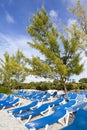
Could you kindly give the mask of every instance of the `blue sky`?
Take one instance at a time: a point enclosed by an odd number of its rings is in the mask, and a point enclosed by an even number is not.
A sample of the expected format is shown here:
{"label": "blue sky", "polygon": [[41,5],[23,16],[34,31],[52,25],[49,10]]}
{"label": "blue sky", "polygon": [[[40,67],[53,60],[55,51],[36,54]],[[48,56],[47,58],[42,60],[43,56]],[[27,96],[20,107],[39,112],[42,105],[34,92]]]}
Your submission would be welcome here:
{"label": "blue sky", "polygon": [[[27,32],[26,33],[26,28],[28,27],[30,23],[29,20],[32,16],[32,15],[36,13],[36,11],[41,9],[42,5],[44,5],[49,16],[55,21],[57,26],[59,26],[58,22],[59,23],[61,21],[68,26],[74,22],[75,20],[75,19],[71,13],[67,11],[67,9],[69,6],[73,6],[76,0],[0,0],[0,57],[2,58],[5,51],[8,51],[10,55],[11,54],[15,53],[15,52],[18,48],[22,50],[25,55],[30,58],[35,52],[35,55],[39,55],[39,52],[34,50],[35,49],[31,49],[27,44],[28,41],[31,41],[31,39]],[[87,70],[84,66],[85,70],[79,77],[86,77]],[[86,3],[87,5],[87,0],[81,0],[81,3],[85,5]],[[84,63],[85,61],[85,56],[83,59]],[[87,65],[85,62],[85,67]]]}

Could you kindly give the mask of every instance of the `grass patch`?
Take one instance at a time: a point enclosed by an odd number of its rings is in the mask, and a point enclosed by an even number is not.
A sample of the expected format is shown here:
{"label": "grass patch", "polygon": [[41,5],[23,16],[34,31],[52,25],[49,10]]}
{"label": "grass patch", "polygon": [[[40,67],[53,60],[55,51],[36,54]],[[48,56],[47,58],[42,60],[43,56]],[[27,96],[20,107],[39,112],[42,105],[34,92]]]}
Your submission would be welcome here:
{"label": "grass patch", "polygon": [[3,93],[8,94],[12,93],[11,89],[10,89],[6,87],[0,86],[0,93]]}

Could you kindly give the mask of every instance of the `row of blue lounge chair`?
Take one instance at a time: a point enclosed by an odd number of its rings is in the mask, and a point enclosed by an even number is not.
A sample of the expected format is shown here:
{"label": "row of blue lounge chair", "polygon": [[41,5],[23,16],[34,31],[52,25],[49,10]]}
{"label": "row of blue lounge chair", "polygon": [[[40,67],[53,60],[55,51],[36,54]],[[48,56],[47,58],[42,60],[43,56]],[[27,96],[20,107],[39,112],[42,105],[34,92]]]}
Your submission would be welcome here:
{"label": "row of blue lounge chair", "polygon": [[[84,108],[87,104],[87,103],[82,100],[86,97],[82,95],[80,95],[73,93],[69,92],[71,93],[68,93],[68,97],[67,97],[64,95],[63,94],[63,98],[57,98],[57,100],[46,103],[43,104],[38,107],[38,101],[34,101],[29,104],[25,106],[19,107],[14,109],[8,110],[8,113],[12,114],[15,118],[21,119],[23,120],[27,118],[28,119],[26,124],[25,125],[28,129],[29,130],[39,130],[37,129],[45,127],[47,130],[47,126],[54,123],[59,122],[63,125],[66,126],[68,124],[69,114],[77,111],[80,109]],[[41,114],[42,115],[44,115],[44,112],[48,111],[49,113],[50,107],[53,111],[53,113],[49,115],[45,116],[41,118],[39,118],[35,120],[32,120],[30,119]],[[66,98],[68,102],[64,104],[61,103],[66,100]],[[65,119],[65,123],[63,123],[62,119]],[[82,99],[81,100],[81,101],[78,100]],[[33,108],[35,109],[32,109]]]}
{"label": "row of blue lounge chair", "polygon": [[11,107],[17,105],[19,102],[19,98],[17,98],[13,95],[7,95],[9,96],[2,94],[0,94],[0,109]]}
{"label": "row of blue lounge chair", "polygon": [[[82,94],[78,94],[69,92],[68,95],[69,96],[64,95],[60,98],[57,97],[57,99],[53,101],[50,101],[46,103],[37,101],[38,100],[32,101],[30,103],[24,106],[22,106],[8,110],[7,112],[14,116],[16,118],[24,120],[24,119],[28,119],[25,125],[28,129],[29,130],[37,130],[44,127],[47,129],[48,126],[54,123],[59,122],[63,125],[66,126],[68,123],[69,118],[69,114],[75,112],[80,111],[80,112],[85,110],[80,110],[78,109],[83,109],[87,104],[87,102],[85,102],[82,100],[86,98],[86,95]],[[13,106],[13,104],[17,104],[19,102],[19,98],[15,98],[15,96],[13,95],[6,95],[0,94],[0,106],[3,106],[4,108]],[[67,128],[69,127],[71,129],[80,130],[81,127],[77,127],[77,125],[75,126],[75,123],[73,123],[73,124],[67,127],[63,128],[65,130],[69,129]],[[35,120],[33,119],[32,121],[31,118],[32,118],[39,115],[45,115],[45,116],[42,117]],[[49,115],[47,115],[43,114],[50,111],[50,108],[53,112],[53,113]],[[81,126],[85,123],[87,121],[84,121]],[[76,117],[75,121],[78,121]],[[87,129],[87,128],[83,127],[85,130]],[[65,103],[63,102],[68,101]],[[76,115],[78,115],[77,113]],[[1,105],[2,104],[4,105]],[[84,118],[85,120],[85,117]]]}
{"label": "row of blue lounge chair", "polygon": [[26,99],[27,99],[40,101],[44,101],[47,100],[52,97],[57,96],[58,96],[56,91],[52,94],[49,93],[45,91],[35,91],[27,92],[23,90],[21,90],[15,95]]}
{"label": "row of blue lounge chair", "polygon": [[29,118],[30,120],[31,115],[33,117],[39,115],[39,114],[43,114],[45,112],[49,110],[49,107],[53,107],[57,105],[58,105],[63,102],[63,99],[61,98],[58,99],[52,102],[45,103],[41,105],[35,109],[31,110],[32,106],[33,105],[37,104],[37,101],[35,101],[30,104],[26,106],[13,109],[8,111],[8,113],[12,113],[10,114],[15,115],[13,116],[17,118],[24,119]]}
{"label": "row of blue lounge chair", "polygon": [[[81,106],[81,103],[78,108],[78,104],[76,105],[74,104],[76,104],[75,100],[71,100],[73,101],[70,101],[67,103],[63,105],[54,107],[53,110],[54,108],[54,113],[53,113],[50,115],[37,119],[29,122],[24,125],[30,130],[31,129],[39,130],[37,129],[44,127],[46,128],[47,125],[50,125],[54,123],[59,122],[65,126],[68,124],[69,117],[69,113],[72,113],[73,107],[75,107],[74,110],[74,112],[81,108],[83,108],[83,102]],[[72,108],[70,112],[70,110],[68,111],[69,110],[67,109],[71,107],[72,105]],[[67,119],[65,121],[65,124],[63,123],[63,119]],[[84,107],[85,105],[86,107],[87,103],[84,102]]]}

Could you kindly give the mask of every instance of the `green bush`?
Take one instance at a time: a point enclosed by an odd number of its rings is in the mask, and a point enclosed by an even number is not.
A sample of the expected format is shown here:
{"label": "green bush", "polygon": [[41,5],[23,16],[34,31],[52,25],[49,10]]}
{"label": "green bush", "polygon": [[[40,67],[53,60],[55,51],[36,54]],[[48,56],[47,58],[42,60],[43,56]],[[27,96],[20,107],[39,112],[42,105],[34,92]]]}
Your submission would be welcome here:
{"label": "green bush", "polygon": [[12,93],[11,89],[10,89],[6,87],[0,86],[0,93],[3,93],[8,94]]}
{"label": "green bush", "polygon": [[79,88],[81,89],[85,89],[83,90],[87,89],[87,83],[79,83]]}
{"label": "green bush", "polygon": [[79,89],[79,84],[78,83],[70,82],[71,83],[66,83],[66,86],[68,91],[73,90],[79,90],[80,88]]}
{"label": "green bush", "polygon": [[[20,84],[20,85],[19,87],[16,83],[13,87],[12,85],[12,89],[30,89],[45,90],[54,89],[59,90],[63,90],[64,88],[62,82],[56,80],[52,82],[36,82],[24,83]],[[83,90],[87,89],[87,83],[81,83],[71,82],[67,82],[66,85],[66,87],[68,91],[73,90],[79,90],[83,89]],[[3,87],[2,86],[0,92],[5,91],[5,93],[9,93],[12,91],[10,89]]]}
{"label": "green bush", "polygon": [[63,90],[63,86],[61,82],[60,84],[60,81],[55,80],[52,84],[52,89],[61,90]]}

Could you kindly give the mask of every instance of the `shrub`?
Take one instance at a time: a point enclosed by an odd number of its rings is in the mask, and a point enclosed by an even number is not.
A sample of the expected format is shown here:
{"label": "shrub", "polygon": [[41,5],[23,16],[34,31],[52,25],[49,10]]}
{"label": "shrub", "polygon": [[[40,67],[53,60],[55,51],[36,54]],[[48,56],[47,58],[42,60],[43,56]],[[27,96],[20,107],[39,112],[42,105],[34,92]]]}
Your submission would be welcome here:
{"label": "shrub", "polygon": [[11,89],[10,89],[6,87],[0,86],[0,93],[3,93],[8,94],[12,93]]}

